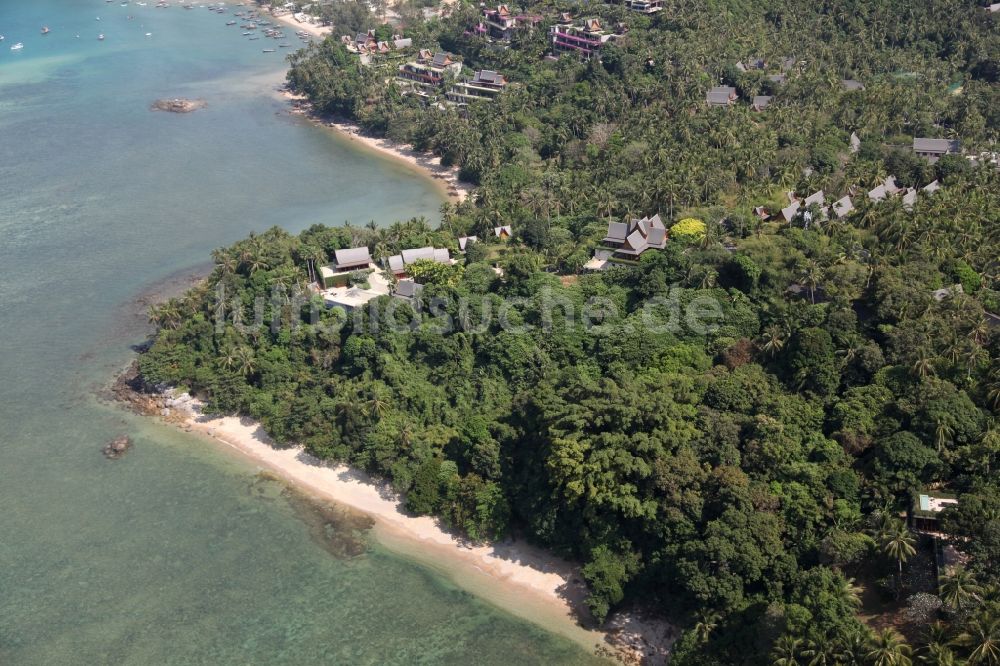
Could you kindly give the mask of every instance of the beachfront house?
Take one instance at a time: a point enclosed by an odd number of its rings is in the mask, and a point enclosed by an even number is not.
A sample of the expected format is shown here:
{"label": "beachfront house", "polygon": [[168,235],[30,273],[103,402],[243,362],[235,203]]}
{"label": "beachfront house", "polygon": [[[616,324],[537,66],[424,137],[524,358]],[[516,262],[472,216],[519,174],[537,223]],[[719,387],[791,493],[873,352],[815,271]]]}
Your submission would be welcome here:
{"label": "beachfront house", "polygon": [[[565,52],[575,53],[584,59],[588,59],[599,53],[600,49],[609,42],[622,36],[605,30],[599,18],[591,18],[579,23],[569,21],[553,25],[550,29],[550,36],[553,47],[553,52],[557,54]],[[569,17],[564,16],[564,21]]]}
{"label": "beachfront house", "polygon": [[731,105],[738,97],[736,89],[729,86],[717,86],[710,89],[706,95],[706,100],[710,107],[722,107]]}
{"label": "beachfront house", "polygon": [[411,279],[403,279],[397,281],[394,291],[394,296],[407,301],[412,301],[419,296],[423,290],[423,286]]}
{"label": "beachfront house", "polygon": [[611,222],[608,226],[607,234],[602,241],[602,246],[613,253],[608,260],[636,260],[646,251],[650,249],[664,249],[666,242],[666,228],[658,214],[650,218],[633,219],[626,223]]}
{"label": "beachfront house", "polygon": [[955,507],[959,504],[958,499],[955,495],[929,490],[919,490],[911,493],[911,505],[909,515],[911,527],[916,530],[932,532],[940,532],[939,520],[941,512],[950,507]]}
{"label": "beachfront house", "polygon": [[351,274],[357,271],[366,271],[371,270],[371,258],[367,247],[359,247],[355,248],[334,250],[334,263],[320,268],[320,282],[323,289],[328,289],[347,285]]}
{"label": "beachfront house", "polygon": [[735,65],[735,68],[742,73],[745,73],[751,71],[758,71],[766,69],[766,61],[761,58],[750,59],[745,65],[742,61],[738,61]]}
{"label": "beachfront house", "polygon": [[367,65],[371,63],[371,56],[378,55],[383,56],[400,52],[412,47],[412,39],[403,38],[399,35],[394,35],[391,41],[380,41],[376,39],[375,30],[369,30],[365,33],[358,33],[353,37],[349,35],[341,36],[340,41],[349,52],[359,55],[362,63]]}
{"label": "beachfront house", "polygon": [[914,152],[919,156],[925,158],[929,163],[934,164],[943,156],[949,154],[958,154],[960,151],[960,142],[956,140],[928,138],[914,138],[912,147]]}
{"label": "beachfront house", "polygon": [[484,27],[487,33],[491,38],[506,42],[510,42],[517,27],[517,21],[507,4],[501,4],[495,9],[485,9],[483,13],[484,19]]}
{"label": "beachfront house", "polygon": [[407,266],[419,260],[428,260],[446,264],[456,263],[451,259],[449,251],[445,248],[436,248],[428,246],[428,247],[408,249],[404,250],[399,254],[390,256],[387,261],[388,268],[394,275],[398,279],[408,277]]}
{"label": "beachfront house", "polygon": [[783,219],[787,222],[791,222],[795,217],[801,207],[801,203],[796,200],[790,203],[790,205],[782,209],[781,212]]}
{"label": "beachfront house", "polygon": [[487,8],[483,10],[483,19],[475,29],[475,34],[500,42],[509,43],[517,31],[527,28],[532,29],[540,23],[543,17],[537,15],[515,14],[508,5],[502,4],[495,8]]}
{"label": "beachfront house", "polygon": [[854,208],[852,201],[849,195],[844,197],[834,202],[831,207],[834,215],[839,219],[843,218],[851,212]]}
{"label": "beachfront house", "polygon": [[433,53],[428,50],[421,50],[416,60],[400,65],[396,77],[397,83],[404,93],[412,93],[426,97],[442,87],[447,74],[458,75],[461,71],[461,63],[455,60],[451,53],[443,52]]}
{"label": "beachfront house", "polygon": [[825,202],[825,196],[823,190],[820,190],[807,197],[803,202],[803,206],[807,208],[813,205],[822,207]]}
{"label": "beachfront house", "polygon": [[662,0],[625,0],[625,6],[634,11],[646,14],[652,14],[663,11]]}
{"label": "beachfront house", "polygon": [[346,271],[365,270],[370,268],[371,260],[368,247],[364,246],[360,247],[335,250],[334,253],[336,270],[340,272]]}
{"label": "beachfront house", "polygon": [[501,240],[508,240],[513,237],[512,227],[509,225],[502,225],[494,228],[494,233],[495,237]]}
{"label": "beachfront house", "polygon": [[480,70],[475,73],[472,79],[455,83],[446,94],[447,100],[461,107],[472,101],[489,101],[503,91],[507,84],[505,77],[500,73],[490,70]]}
{"label": "beachfront house", "polygon": [[352,40],[349,35],[344,35],[341,39],[349,49],[358,52],[368,52],[376,46],[377,42],[374,29],[370,29],[365,33],[357,33]]}
{"label": "beachfront house", "polygon": [[890,175],[886,178],[882,184],[868,192],[868,197],[873,201],[877,202],[885,200],[888,196],[895,196],[900,190],[895,181],[895,177]]}

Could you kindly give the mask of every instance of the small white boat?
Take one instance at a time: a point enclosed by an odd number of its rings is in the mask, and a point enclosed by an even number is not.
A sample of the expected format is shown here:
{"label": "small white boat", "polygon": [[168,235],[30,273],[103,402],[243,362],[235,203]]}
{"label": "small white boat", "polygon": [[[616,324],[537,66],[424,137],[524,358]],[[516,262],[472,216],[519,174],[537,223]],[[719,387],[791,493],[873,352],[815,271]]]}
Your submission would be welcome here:
{"label": "small white boat", "polygon": [[265,53],[274,53],[275,51],[275,49],[263,49],[262,52]]}
{"label": "small white boat", "polygon": [[103,41],[105,40],[105,36],[103,33],[98,35],[98,39],[99,41]]}
{"label": "small white boat", "polygon": [[147,37],[151,37],[152,35],[151,31],[150,32],[145,33],[146,38]]}
{"label": "small white boat", "polygon": [[11,46],[10,49],[12,51],[18,51],[22,49],[23,49],[23,43],[19,42]]}
{"label": "small white boat", "polygon": [[44,35],[48,34],[50,31],[50,29],[46,26],[44,26],[41,30],[41,34]]}

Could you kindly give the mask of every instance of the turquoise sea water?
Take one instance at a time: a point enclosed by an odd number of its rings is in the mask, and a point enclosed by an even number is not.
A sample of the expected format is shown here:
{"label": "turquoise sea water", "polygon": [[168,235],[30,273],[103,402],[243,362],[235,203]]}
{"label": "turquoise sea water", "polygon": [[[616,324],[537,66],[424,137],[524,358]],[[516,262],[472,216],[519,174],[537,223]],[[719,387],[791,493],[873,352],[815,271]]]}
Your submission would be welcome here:
{"label": "turquoise sea water", "polygon": [[[387,223],[419,214],[436,220],[441,195],[429,180],[389,161],[357,151],[343,141],[287,115],[271,91],[282,77],[281,53],[261,54],[264,40],[247,42],[219,16],[205,10],[161,9],[91,0],[0,0],[0,194],[0,664],[338,663],[355,664],[579,663],[589,659],[576,645],[483,603],[440,576],[371,542],[362,556],[344,556],[356,544],[357,526],[332,520],[234,456],[193,437],[104,405],[94,397],[146,334],[145,303],[203,269],[211,249],[276,224],[295,232],[315,222]],[[205,98],[208,108],[186,116],[149,111],[152,100],[176,96]],[[98,449],[121,432],[133,435],[135,450],[120,461],[105,461]]]}

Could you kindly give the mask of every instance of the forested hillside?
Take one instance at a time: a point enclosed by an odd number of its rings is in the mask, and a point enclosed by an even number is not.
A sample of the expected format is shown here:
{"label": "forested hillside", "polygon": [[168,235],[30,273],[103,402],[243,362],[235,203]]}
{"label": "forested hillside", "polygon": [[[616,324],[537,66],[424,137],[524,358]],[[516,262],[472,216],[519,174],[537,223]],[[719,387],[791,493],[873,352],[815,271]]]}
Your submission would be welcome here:
{"label": "forested hillside", "polygon": [[[494,101],[457,109],[399,92],[389,59],[365,66],[333,38],[293,56],[289,80],[321,109],[443,156],[479,187],[466,203],[443,206],[440,228],[418,219],[380,227],[315,227],[295,237],[275,228],[219,251],[208,284],[153,311],[160,332],[139,364],[147,379],[193,388],[216,412],[252,414],[281,444],[301,443],[318,456],[346,461],[391,481],[415,513],[434,514],[475,540],[516,532],[582,563],[595,618],[634,603],[667,614],[687,630],[676,646],[673,664],[1000,664],[1000,317],[1000,228],[1000,173],[990,162],[950,154],[933,165],[911,151],[912,137],[956,138],[974,156],[993,149],[1000,126],[1000,18],[967,1],[891,2],[746,1],[666,4],[650,17],[613,5],[531,5],[523,9],[547,18],[502,48],[470,33],[481,12],[463,4],[448,18],[404,26],[415,47],[450,50],[471,70],[499,69],[512,84]],[[386,297],[358,318],[289,295],[338,249],[361,244],[379,259],[414,246],[450,247],[462,262],[423,274],[422,308]],[[665,248],[601,272],[580,272],[613,222],[659,213],[668,223],[698,217],[695,233],[671,233]],[[566,55],[549,61],[546,28],[561,10],[627,24],[622,36],[588,62]],[[855,211],[826,217],[813,205],[787,220],[753,212],[787,207],[786,190],[806,195],[823,189],[829,201],[851,193]],[[906,517],[916,492],[934,492],[959,502],[941,513],[937,546]],[[865,196],[888,176],[920,193],[914,203]],[[722,79],[743,98],[726,108],[708,108],[704,95]],[[708,303],[715,307],[708,327],[676,315]],[[513,240],[487,242],[497,224],[511,224]],[[774,94],[767,109],[752,111],[747,97]],[[458,256],[457,237],[469,234],[482,239]],[[945,546],[956,549],[958,562],[936,568]],[[247,326],[261,296],[263,327]],[[760,70],[735,67],[752,59],[766,61]],[[842,79],[859,80],[864,89],[845,90]]]}

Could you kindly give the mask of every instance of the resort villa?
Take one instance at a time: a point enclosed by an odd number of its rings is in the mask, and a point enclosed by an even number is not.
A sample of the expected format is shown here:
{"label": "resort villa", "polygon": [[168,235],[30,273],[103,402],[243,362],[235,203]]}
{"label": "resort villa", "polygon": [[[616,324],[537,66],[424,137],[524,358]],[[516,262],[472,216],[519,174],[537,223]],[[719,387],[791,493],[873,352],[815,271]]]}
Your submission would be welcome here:
{"label": "resort villa", "polygon": [[476,72],[473,78],[462,82],[455,83],[446,94],[447,100],[462,107],[471,101],[483,100],[490,101],[503,90],[507,84],[505,77],[500,73],[490,70],[481,70]]}
{"label": "resort villa", "polygon": [[912,147],[914,152],[919,156],[925,158],[929,163],[934,164],[943,156],[949,154],[958,154],[960,151],[960,142],[956,140],[928,138],[914,138]]}
{"label": "resort villa", "polygon": [[625,6],[634,11],[646,14],[652,14],[663,10],[662,4],[662,0],[625,0]]}
{"label": "resort villa", "polygon": [[621,35],[605,31],[599,19],[585,19],[582,23],[574,23],[570,21],[554,25],[549,29],[554,53],[569,52],[575,52],[583,58],[588,59],[598,52],[608,42],[620,37]]}
{"label": "resort villa", "polygon": [[648,249],[664,249],[666,242],[666,229],[658,214],[650,218],[633,219],[627,223],[609,222],[607,236],[601,241],[605,249],[613,252],[608,260],[636,260]]}
{"label": "resort villa", "polygon": [[407,268],[410,264],[420,260],[428,260],[446,264],[452,264],[456,262],[451,259],[449,251],[445,248],[436,248],[428,246],[428,247],[409,249],[404,250],[399,254],[388,257],[387,263],[389,269],[397,279],[408,277]]}
{"label": "resort villa", "polygon": [[888,196],[892,196],[900,191],[895,182],[895,177],[890,175],[885,179],[883,183],[869,191],[868,194],[869,199],[873,201],[884,201]]}
{"label": "resort villa", "polygon": [[717,86],[710,89],[706,95],[706,100],[709,105],[713,107],[729,106],[739,97],[735,88],[728,86]]}
{"label": "resort villa", "polygon": [[509,225],[503,225],[505,226],[494,227],[494,233],[495,237],[501,240],[509,240],[513,235],[512,231],[512,227]]}
{"label": "resort villa", "polygon": [[447,73],[458,75],[461,71],[461,63],[454,60],[451,53],[441,52],[434,54],[428,50],[421,50],[416,60],[400,65],[396,78],[397,83],[403,88],[404,92],[411,92],[423,96],[427,96],[443,85]]}
{"label": "resort villa", "polygon": [[345,48],[350,52],[359,55],[362,63],[366,65],[371,64],[371,56],[378,55],[384,56],[395,53],[403,56],[398,53],[412,47],[412,39],[403,38],[399,35],[394,35],[391,41],[377,41],[374,30],[369,30],[365,33],[359,33],[352,38],[350,35],[343,35],[340,39]]}
{"label": "resort villa", "polygon": [[913,529],[931,532],[940,532],[939,524],[940,513],[947,508],[957,506],[959,502],[955,495],[926,490],[912,492],[912,501],[910,509],[910,522]]}
{"label": "resort villa", "polygon": [[420,295],[424,286],[411,279],[402,279],[397,282],[394,292],[395,296],[403,300],[411,301]]}
{"label": "resort villa", "polygon": [[331,265],[320,267],[320,281],[323,288],[327,289],[348,284],[349,276],[356,271],[366,271],[371,269],[371,261],[368,247],[358,247],[356,248],[342,249],[334,251],[335,262]]}
{"label": "resort villa", "polygon": [[466,237],[460,237],[458,240],[459,248],[461,252],[465,252],[469,244],[472,243],[478,242],[478,236],[468,236]]}
{"label": "resort villa", "polygon": [[543,17],[520,14],[515,16],[508,5],[503,4],[494,9],[484,9],[481,29],[476,31],[492,39],[503,42],[510,42],[515,32],[524,27],[533,27],[541,21]]}
{"label": "resort villa", "polygon": [[[373,267],[367,246],[334,251],[334,262],[327,266],[320,267],[318,290],[328,308],[338,307],[349,310],[362,306],[373,299],[390,293],[389,283]],[[353,280],[356,284],[352,285],[352,276],[359,276],[359,273],[364,276],[363,284],[358,284],[358,279]]]}
{"label": "resort villa", "polygon": [[855,209],[854,208],[850,195],[846,195],[833,203],[831,207],[834,215],[839,219],[844,217]]}

